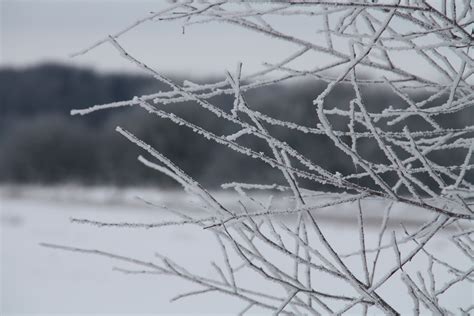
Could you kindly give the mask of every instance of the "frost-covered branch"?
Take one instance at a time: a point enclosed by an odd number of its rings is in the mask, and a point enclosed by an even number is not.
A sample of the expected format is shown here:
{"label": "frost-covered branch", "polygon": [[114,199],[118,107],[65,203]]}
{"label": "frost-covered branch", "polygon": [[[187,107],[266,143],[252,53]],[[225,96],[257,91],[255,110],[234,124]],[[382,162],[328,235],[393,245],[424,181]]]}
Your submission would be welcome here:
{"label": "frost-covered branch", "polygon": [[[280,174],[280,183],[224,183],[221,188],[235,193],[233,205],[223,205],[215,195],[159,151],[123,128],[117,127],[119,133],[153,158],[139,157],[139,162],[177,182],[204,205],[205,216],[182,210],[170,211],[175,218],[149,223],[119,222],[72,218],[73,223],[114,228],[160,228],[193,225],[214,236],[221,260],[210,262],[214,278],[197,275],[168,257],[158,256],[160,264],[141,261],[96,250],[44,244],[51,248],[101,255],[149,269],[135,272],[169,274],[189,281],[201,287],[176,296],[173,301],[200,294],[224,293],[242,301],[241,315],[260,308],[278,314],[342,314],[358,307],[366,315],[370,309],[396,316],[401,312],[379,288],[399,282],[407,289],[404,297],[416,315],[429,311],[435,314],[447,314],[442,296],[457,286],[474,280],[472,267],[459,266],[428,247],[433,239],[447,237],[454,250],[472,265],[474,258],[473,226],[474,164],[472,158],[474,145],[474,81],[472,0],[337,1],[303,0],[252,2],[190,0],[176,2],[165,9],[148,15],[117,33],[107,36],[75,55],[85,54],[100,45],[111,44],[118,54],[171,89],[124,100],[71,111],[71,115],[83,115],[103,110],[132,107],[145,111],[159,120],[166,120],[246,157],[260,161]],[[170,20],[181,22],[184,30],[202,24],[225,23],[295,47],[290,55],[264,63],[263,70],[248,72],[244,63],[238,63],[235,71],[221,71],[226,77],[213,83],[176,82],[129,53],[121,36],[146,22],[163,23]],[[309,78],[324,84],[323,92],[316,88],[311,106],[313,115],[305,124],[272,114],[247,96],[253,91]],[[275,129],[281,129],[308,139],[325,139],[332,150],[354,166],[335,171],[300,147],[282,139]],[[340,251],[336,242],[330,239],[322,215],[328,209],[336,215],[350,208],[350,223],[357,223],[358,249]],[[189,102],[233,127],[225,136],[171,111],[174,105]],[[308,21],[313,37],[301,36],[281,23],[283,19]],[[376,88],[397,98],[394,104],[370,104],[367,97]],[[407,218],[395,223],[397,209],[406,209],[422,218],[408,233]],[[369,226],[372,203],[379,203],[375,215],[380,221],[376,240],[370,240]],[[248,272],[272,292],[245,285],[240,276]],[[347,101],[334,105],[330,96],[347,87],[351,90]],[[409,267],[420,258],[426,259],[426,270],[413,272]],[[265,153],[245,141],[251,138],[266,145]],[[338,291],[330,290],[327,279],[341,284]],[[466,121],[450,122],[452,114],[466,116]],[[231,106],[219,102],[219,95],[232,98]],[[312,66],[298,67],[311,54]],[[417,63],[432,71],[424,72],[411,65]],[[449,279],[440,279],[439,269],[447,272]],[[437,157],[457,157],[463,158],[440,161]],[[472,311],[472,306],[462,306],[461,311]],[[283,205],[274,201],[282,198],[289,203]],[[387,240],[389,230],[393,231],[391,240]],[[317,148],[318,155],[328,148]],[[314,191],[324,187],[325,193]],[[133,270],[120,269],[126,274]]]}

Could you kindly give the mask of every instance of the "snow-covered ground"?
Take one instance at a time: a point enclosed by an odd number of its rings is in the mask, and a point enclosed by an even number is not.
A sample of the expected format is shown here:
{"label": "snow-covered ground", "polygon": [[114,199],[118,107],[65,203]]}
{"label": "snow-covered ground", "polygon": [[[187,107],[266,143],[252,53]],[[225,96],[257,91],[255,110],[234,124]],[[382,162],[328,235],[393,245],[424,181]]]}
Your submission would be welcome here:
{"label": "snow-covered ground", "polygon": [[[97,314],[116,313],[127,314],[150,313],[235,314],[246,306],[231,297],[209,294],[189,298],[173,303],[168,302],[172,297],[196,287],[184,281],[166,276],[137,274],[124,274],[113,270],[114,267],[133,268],[111,259],[84,254],[67,252],[42,247],[38,244],[43,242],[103,250],[149,261],[156,260],[155,252],[169,256],[194,272],[209,276],[214,273],[209,261],[219,257],[218,247],[211,233],[192,226],[171,227],[147,230],[142,229],[104,228],[70,223],[70,217],[76,217],[107,221],[157,222],[166,219],[169,215],[158,207],[147,205],[134,197],[139,196],[160,205],[191,209],[194,201],[178,191],[161,191],[154,189],[87,189],[79,187],[58,187],[50,188],[28,187],[21,188],[3,187],[0,191],[1,222],[1,315],[30,313],[41,314],[79,314],[90,313]],[[325,208],[320,214],[324,229],[329,238],[339,245],[338,251],[345,252],[358,249],[357,225],[353,218],[345,215],[347,208]],[[442,296],[442,304],[447,307],[468,306],[473,302],[474,289],[471,284],[458,285]],[[457,260],[459,253],[441,235],[430,241],[430,247],[461,266],[470,265],[461,258]],[[373,244],[376,239],[383,206],[374,204],[368,217],[367,238]],[[398,293],[407,292],[402,285],[394,283],[392,287],[379,289],[381,294],[389,293],[392,301],[401,312],[409,313],[412,308],[402,301]],[[395,218],[403,219],[408,225],[417,225],[425,216],[413,209],[409,210],[401,208],[394,211]],[[218,198],[225,203],[231,203],[233,195],[226,193],[217,193]],[[394,263],[390,253],[381,260],[381,266]],[[423,260],[414,261],[412,269],[425,269]],[[440,285],[451,277],[444,272],[439,271]],[[244,283],[258,282],[249,275],[243,275]],[[337,293],[336,285],[327,284],[326,289]],[[396,221],[389,228],[397,228]]]}

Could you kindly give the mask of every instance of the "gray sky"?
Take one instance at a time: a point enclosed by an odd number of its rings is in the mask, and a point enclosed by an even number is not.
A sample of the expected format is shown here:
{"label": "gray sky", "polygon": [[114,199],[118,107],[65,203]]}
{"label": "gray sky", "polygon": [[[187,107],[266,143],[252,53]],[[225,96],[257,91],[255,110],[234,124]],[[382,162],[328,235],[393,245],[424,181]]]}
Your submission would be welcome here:
{"label": "gray sky", "polygon": [[[10,65],[23,66],[43,61],[60,61],[89,66],[108,71],[135,70],[135,66],[122,59],[110,45],[105,45],[83,56],[69,59],[69,54],[86,47],[101,38],[117,31],[140,18],[167,5],[166,1],[125,0],[66,0],[1,0],[1,66]],[[253,69],[260,68],[263,61],[274,61],[298,49],[284,42],[271,40],[261,35],[224,24],[199,25],[189,28],[183,36],[181,25],[175,22],[146,23],[119,40],[129,52],[151,65],[167,72],[177,72],[195,75],[205,73],[218,73],[228,69],[234,69],[239,60],[244,61],[244,69]]]}
{"label": "gray sky", "polygon": [[[130,64],[125,60],[109,45],[104,45],[83,56],[68,58],[69,54],[87,47],[99,39],[116,32],[152,11],[156,11],[170,4],[163,0],[0,0],[1,7],[1,45],[0,66],[10,65],[24,66],[46,61],[59,61],[88,66],[105,71],[136,71],[136,66]],[[191,26],[183,36],[181,26],[178,22],[148,22],[120,38],[120,42],[131,54],[151,66],[166,72],[174,72],[196,76],[210,74],[223,74],[226,69],[233,70],[239,60],[244,64],[243,72],[248,73],[261,69],[263,61],[276,62],[299,49],[296,46],[227,24],[217,23]],[[314,18],[310,21],[300,18],[280,18],[277,24],[287,31],[293,31],[304,38],[315,40],[315,28],[307,23],[318,23]],[[399,56],[400,66],[411,70],[416,69],[424,75],[435,73],[430,66],[418,61],[412,51],[408,56]],[[317,64],[328,63],[327,56],[310,54],[301,59],[298,66],[307,69]]]}

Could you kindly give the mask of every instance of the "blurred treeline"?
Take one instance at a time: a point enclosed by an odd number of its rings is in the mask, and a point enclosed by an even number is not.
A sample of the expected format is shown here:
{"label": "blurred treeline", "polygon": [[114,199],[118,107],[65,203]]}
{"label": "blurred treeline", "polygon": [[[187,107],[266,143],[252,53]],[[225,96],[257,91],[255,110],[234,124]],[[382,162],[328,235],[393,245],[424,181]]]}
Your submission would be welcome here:
{"label": "blurred treeline", "polygon": [[[139,163],[136,156],[146,154],[114,131],[117,125],[124,127],[156,148],[189,174],[207,185],[214,186],[226,181],[239,181],[265,183],[283,182],[281,175],[262,163],[236,153],[222,145],[218,145],[168,121],[146,113],[138,108],[123,108],[98,112],[85,116],[70,116],[70,110],[121,100],[126,100],[138,95],[169,90],[166,86],[149,77],[129,74],[101,74],[88,69],[82,69],[61,65],[46,64],[22,69],[6,68],[0,69],[0,181],[4,183],[53,183],[74,182],[87,184],[140,185],[153,184],[174,185],[173,181]],[[250,107],[275,117],[313,127],[318,123],[312,100],[326,85],[322,82],[308,80],[262,88],[246,93],[246,98]],[[267,126],[272,134],[285,141],[325,168],[345,174],[354,170],[353,162],[336,149],[327,137],[310,135],[298,132],[291,132],[284,128]],[[178,114],[195,123],[210,129],[217,135],[228,135],[237,131],[236,127],[201,109],[196,104],[186,103],[159,107]],[[406,106],[400,98],[386,90],[365,89],[364,93],[369,107],[379,109],[389,106]],[[330,106],[346,107],[353,94],[351,87],[342,85],[326,99]],[[362,154],[373,161],[385,162],[383,154],[376,149],[376,143],[366,139],[358,143]],[[458,113],[445,118],[444,126],[455,127],[472,125],[472,112]],[[253,137],[245,136],[239,141],[259,151],[271,154],[267,145]],[[448,160],[451,165],[460,162],[464,157],[463,152],[432,157],[442,163]],[[233,102],[233,96],[221,96],[209,100],[223,109],[230,110]],[[412,130],[422,130],[428,128],[422,121],[413,118],[410,122]],[[332,123],[347,130],[347,121],[340,119]],[[173,77],[181,84],[184,78]],[[427,96],[420,94],[417,98],[421,99]],[[207,83],[218,78],[208,78]]]}

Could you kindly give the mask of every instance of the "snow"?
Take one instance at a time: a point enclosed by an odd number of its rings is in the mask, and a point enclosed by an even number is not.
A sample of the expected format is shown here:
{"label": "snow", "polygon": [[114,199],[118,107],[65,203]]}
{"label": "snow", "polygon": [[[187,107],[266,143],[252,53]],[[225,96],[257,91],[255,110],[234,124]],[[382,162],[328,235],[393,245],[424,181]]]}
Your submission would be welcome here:
{"label": "snow", "polygon": [[[195,304],[200,301],[192,298],[175,304],[168,303],[170,298],[187,289],[188,284],[179,280],[150,275],[126,275],[112,270],[112,266],[127,267],[120,263],[102,258],[80,254],[60,252],[39,246],[39,242],[46,242],[102,249],[121,254],[149,260],[153,260],[156,251],[171,255],[181,262],[196,262],[196,269],[206,272],[207,268],[202,260],[205,255],[212,255],[211,249],[201,246],[210,243],[209,237],[190,227],[176,231],[172,228],[160,230],[101,230],[91,226],[70,224],[69,218],[75,216],[88,218],[144,221],[161,219],[163,214],[150,208],[89,201],[84,202],[30,198],[8,198],[2,197],[2,314],[31,313],[123,313],[179,312],[186,313],[195,311]],[[213,312],[217,313],[228,312],[232,305],[222,304],[200,305],[202,313]]]}
{"label": "snow", "polygon": [[[148,205],[134,198],[137,194],[156,203],[188,208],[194,201],[177,191],[161,191],[154,189],[132,189],[122,190],[107,188],[87,189],[78,187],[65,186],[53,188],[0,188],[1,216],[1,315],[12,315],[25,313],[46,314],[57,313],[80,314],[91,313],[95,314],[116,313],[127,314],[150,313],[235,314],[247,305],[228,296],[209,294],[187,298],[173,303],[168,302],[171,298],[184,292],[199,288],[188,282],[167,276],[138,274],[125,274],[113,270],[114,267],[133,269],[138,268],[106,258],[84,254],[61,251],[41,247],[38,243],[43,242],[103,250],[147,261],[158,261],[154,254],[158,252],[171,258],[193,272],[208,276],[214,275],[210,260],[221,261],[219,247],[212,233],[190,225],[152,229],[99,228],[88,225],[73,224],[69,221],[71,217],[108,221],[157,222],[170,217],[162,209]],[[358,250],[357,219],[352,220],[345,215],[335,216],[338,211],[346,215],[340,205],[321,210],[322,227],[328,238],[338,244],[338,250],[342,253]],[[454,289],[442,295],[441,303],[447,307],[469,306],[473,299],[473,283],[457,284]],[[391,287],[381,287],[380,294],[390,294],[391,299],[402,313],[411,313],[411,307],[403,304],[400,293],[406,294],[406,289],[395,281]],[[431,240],[430,246],[445,258],[457,259],[458,252],[440,235]],[[366,235],[370,247],[376,239],[380,218],[371,217],[378,209],[374,203],[367,220]],[[260,278],[244,273],[239,281],[259,288],[269,283],[259,283]],[[231,204],[232,194],[220,192],[216,194],[220,202]],[[386,258],[380,262],[380,267],[393,264],[393,252],[390,248]],[[399,218],[420,212],[398,209],[393,211]],[[453,277],[440,270],[438,287]],[[339,289],[337,283],[326,283],[324,289],[338,294]],[[426,269],[422,260],[415,260],[413,269]],[[411,216],[412,223],[420,222],[420,216]],[[460,260],[456,264],[464,267],[470,263]],[[354,262],[360,263],[360,257],[354,257]],[[324,285],[325,280],[316,280]],[[275,291],[269,287],[268,292]]]}

